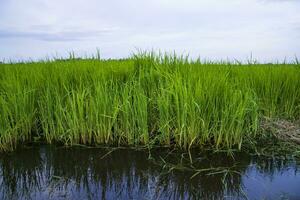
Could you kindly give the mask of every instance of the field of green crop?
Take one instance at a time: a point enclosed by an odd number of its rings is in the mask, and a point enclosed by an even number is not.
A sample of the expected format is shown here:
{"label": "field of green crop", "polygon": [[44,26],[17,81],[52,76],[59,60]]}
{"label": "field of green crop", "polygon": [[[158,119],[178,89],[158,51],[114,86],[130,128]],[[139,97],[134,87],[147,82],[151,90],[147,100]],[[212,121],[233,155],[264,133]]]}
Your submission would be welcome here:
{"label": "field of green crop", "polygon": [[242,148],[244,143],[257,139],[260,133],[259,126],[262,117],[289,119],[294,120],[300,118],[300,64],[244,64],[224,62],[203,62],[173,55],[154,55],[154,53],[142,53],[122,60],[75,59],[26,63],[0,64],[0,151],[13,150],[18,144],[34,141],[37,137],[49,143],[62,143],[68,145],[80,144],[93,145],[108,145],[125,146],[152,145],[173,146],[184,149],[208,145],[214,148]]}

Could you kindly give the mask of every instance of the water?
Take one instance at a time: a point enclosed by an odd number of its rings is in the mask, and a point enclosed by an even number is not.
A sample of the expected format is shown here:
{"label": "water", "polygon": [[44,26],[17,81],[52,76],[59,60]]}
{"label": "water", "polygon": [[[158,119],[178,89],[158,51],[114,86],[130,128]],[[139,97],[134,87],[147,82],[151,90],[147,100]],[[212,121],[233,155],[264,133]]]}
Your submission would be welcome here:
{"label": "water", "polygon": [[[149,152],[126,149],[111,151],[103,149],[71,148],[61,148],[50,146],[37,146],[29,148],[24,148],[9,154],[0,154],[0,199],[195,199],[199,198],[212,199],[300,199],[300,177],[299,166],[294,159],[266,159],[248,156],[244,154],[235,154],[235,160],[223,154],[199,153],[192,156],[193,165],[196,169],[191,169],[188,155],[177,153],[168,154],[168,152],[161,150],[153,151],[149,159]],[[205,169],[196,176],[194,170]]]}

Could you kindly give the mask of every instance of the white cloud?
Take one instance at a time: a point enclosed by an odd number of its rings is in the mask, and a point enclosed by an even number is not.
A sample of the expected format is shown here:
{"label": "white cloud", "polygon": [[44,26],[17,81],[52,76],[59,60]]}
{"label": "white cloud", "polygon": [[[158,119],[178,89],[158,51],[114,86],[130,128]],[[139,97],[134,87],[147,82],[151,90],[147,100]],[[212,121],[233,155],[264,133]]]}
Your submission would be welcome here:
{"label": "white cloud", "polygon": [[[154,48],[188,52],[192,55],[203,55],[214,58],[235,57],[242,58],[252,52],[263,59],[282,58],[286,56],[291,56],[300,51],[298,42],[300,45],[299,30],[295,27],[299,27],[300,15],[298,11],[300,7],[299,1],[285,0],[230,0],[226,1],[212,0],[150,0],[146,1],[134,0],[113,0],[109,1],[89,0],[0,0],[0,57],[13,57],[17,55],[36,57],[40,57],[49,53],[58,52],[69,50],[94,51],[98,46],[107,57],[116,57],[129,55],[135,48]],[[31,44],[29,49],[27,44]]]}
{"label": "white cloud", "polygon": [[23,39],[29,38],[37,40],[48,41],[74,41],[78,40],[91,39],[99,37],[110,34],[112,32],[117,30],[119,29],[115,27],[109,28],[104,28],[96,30],[97,29],[91,30],[82,30],[81,27],[65,28],[60,30],[56,28],[52,28],[51,26],[33,26],[29,29],[25,30],[12,29],[6,30],[1,30],[0,28],[0,38],[25,38]]}

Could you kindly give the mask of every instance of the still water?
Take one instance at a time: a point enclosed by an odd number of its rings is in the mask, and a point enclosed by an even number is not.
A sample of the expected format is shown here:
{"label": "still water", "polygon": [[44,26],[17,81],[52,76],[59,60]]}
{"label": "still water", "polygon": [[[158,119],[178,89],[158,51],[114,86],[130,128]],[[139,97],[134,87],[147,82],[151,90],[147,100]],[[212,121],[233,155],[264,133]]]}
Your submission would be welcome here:
{"label": "still water", "polygon": [[234,154],[234,158],[223,154],[203,153],[192,154],[192,161],[188,155],[160,150],[152,151],[150,155],[149,151],[141,151],[127,149],[111,150],[91,148],[66,148],[50,146],[36,146],[28,148],[23,148],[8,154],[0,154],[0,199],[300,199],[300,163],[293,159],[272,159],[260,158],[242,154]]}

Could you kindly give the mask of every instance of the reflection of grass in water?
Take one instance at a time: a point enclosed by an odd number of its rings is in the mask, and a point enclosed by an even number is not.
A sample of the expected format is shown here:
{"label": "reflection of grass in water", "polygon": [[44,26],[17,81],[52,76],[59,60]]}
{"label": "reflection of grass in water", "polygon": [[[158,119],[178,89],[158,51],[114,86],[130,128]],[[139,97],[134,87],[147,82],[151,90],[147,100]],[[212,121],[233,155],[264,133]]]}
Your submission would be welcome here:
{"label": "reflection of grass in water", "polygon": [[35,190],[34,192],[38,192],[41,188],[46,178],[43,175],[43,161],[40,154],[39,150],[35,149],[24,149],[21,151],[17,151],[10,154],[4,155],[0,155],[0,170],[2,178],[0,182],[0,199],[7,199],[3,197],[9,196],[8,200],[9,199],[15,199],[19,196],[24,196],[24,197],[28,196]]}
{"label": "reflection of grass in water", "polygon": [[[150,159],[147,159],[149,152],[122,149],[113,151],[109,149],[105,150],[101,150],[92,148],[52,148],[37,151],[36,149],[16,152],[15,157],[7,155],[0,160],[0,164],[5,180],[1,184],[1,194],[11,195],[12,197],[25,196],[29,197],[40,189],[42,189],[54,198],[58,195],[64,195],[71,197],[81,191],[83,196],[90,194],[94,198],[111,195],[115,197],[118,195],[130,198],[135,195],[146,195],[154,194],[153,198],[165,197],[168,198],[186,197],[195,198],[201,196],[204,198],[219,198],[225,195],[240,196],[244,196],[241,192],[241,179],[251,161],[249,157],[243,154],[235,153],[233,157],[229,157],[224,154],[208,153],[196,154],[192,153],[192,157],[193,163],[190,162],[190,156],[186,153],[171,152],[164,150],[152,150]],[[257,168],[262,168],[264,173],[272,175],[275,170],[282,170],[289,166],[288,162],[281,162],[281,165],[272,165],[267,159],[257,160]],[[24,158],[24,164],[20,165],[21,158]],[[15,193],[9,192],[12,188]]]}
{"label": "reflection of grass in water", "polygon": [[[118,150],[105,152],[101,155],[87,159],[85,155],[89,154],[79,149],[75,151],[70,150],[71,155],[66,152],[57,157],[55,163],[54,174],[58,175],[63,178],[60,180],[65,180],[64,185],[69,181],[70,184],[72,180],[85,182],[84,187],[88,188],[92,184],[97,184],[99,181],[103,187],[103,192],[107,192],[112,191],[119,192],[123,195],[129,194],[137,190],[143,191],[148,189],[149,183],[154,189],[157,198],[161,195],[170,195],[167,197],[185,197],[187,194],[196,197],[200,195],[208,197],[219,197],[224,194],[224,180],[226,175],[226,180],[235,180],[226,188],[234,194],[238,191],[240,182],[240,174],[236,174],[228,173],[227,175],[221,174],[201,174],[200,178],[190,179],[190,178],[194,172],[189,173],[186,169],[184,172],[188,174],[166,173],[162,166],[153,165],[153,159],[155,160],[159,159],[157,156],[152,154],[152,161],[146,160],[147,154],[144,152],[138,152],[122,150]],[[79,158],[83,164],[75,170],[69,170],[69,166],[73,166]],[[65,160],[69,158],[65,167],[61,160]],[[183,162],[189,165],[188,157]],[[83,155],[83,157],[75,158],[79,154]],[[219,167],[226,170],[229,167]],[[85,170],[89,168],[90,174]],[[85,177],[92,177],[92,179],[84,178]],[[172,161],[176,162],[179,160],[174,160]],[[233,190],[234,186],[237,189]],[[69,159],[73,157],[75,159]],[[200,187],[201,191],[198,191]]]}
{"label": "reflection of grass in water", "polygon": [[296,119],[300,117],[300,75],[299,64],[290,65],[286,64],[269,64],[265,65],[255,64],[242,65],[224,62],[214,63],[210,62],[190,61],[186,58],[173,55],[155,55],[151,53],[141,53],[126,60],[98,60],[94,59],[84,60],[72,59],[64,61],[30,63],[24,64],[0,64],[0,150],[9,150],[14,149],[17,143],[32,141],[33,136],[40,136],[49,143],[58,142],[69,145],[76,144],[91,144],[128,145],[132,146],[145,145],[172,145],[185,149],[207,145],[217,148],[241,148],[242,144],[255,142],[261,116]]}

